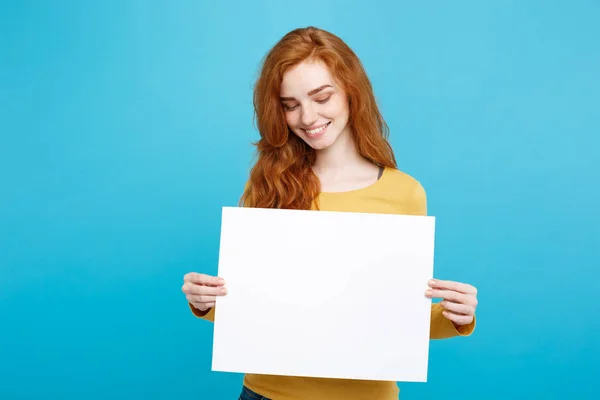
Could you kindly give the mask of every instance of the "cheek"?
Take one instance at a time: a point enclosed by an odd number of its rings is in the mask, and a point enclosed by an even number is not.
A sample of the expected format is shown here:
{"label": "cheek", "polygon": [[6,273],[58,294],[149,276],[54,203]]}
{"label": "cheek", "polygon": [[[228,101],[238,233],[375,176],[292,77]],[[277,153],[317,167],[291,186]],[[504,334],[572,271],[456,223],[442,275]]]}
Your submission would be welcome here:
{"label": "cheek", "polygon": [[294,129],[296,124],[297,119],[296,114],[295,112],[285,112],[285,117],[287,125],[292,129]]}
{"label": "cheek", "polygon": [[329,111],[329,118],[333,119],[335,120],[337,125],[343,125],[347,123],[349,115],[347,107],[345,107],[342,105],[338,105],[334,108],[332,107]]}
{"label": "cheek", "polygon": [[349,108],[347,103],[342,98],[333,102],[327,104],[325,110],[324,108],[324,113],[326,113],[328,117],[332,118],[343,119],[347,119],[349,112]]}

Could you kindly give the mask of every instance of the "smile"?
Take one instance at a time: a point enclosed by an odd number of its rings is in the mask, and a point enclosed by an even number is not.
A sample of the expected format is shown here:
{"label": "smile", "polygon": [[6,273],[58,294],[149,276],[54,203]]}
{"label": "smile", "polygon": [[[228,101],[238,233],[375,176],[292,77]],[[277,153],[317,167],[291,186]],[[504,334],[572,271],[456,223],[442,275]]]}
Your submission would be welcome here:
{"label": "smile", "polygon": [[332,122],[329,122],[317,128],[310,130],[304,130],[310,135],[315,135],[320,133],[324,131],[331,123]]}

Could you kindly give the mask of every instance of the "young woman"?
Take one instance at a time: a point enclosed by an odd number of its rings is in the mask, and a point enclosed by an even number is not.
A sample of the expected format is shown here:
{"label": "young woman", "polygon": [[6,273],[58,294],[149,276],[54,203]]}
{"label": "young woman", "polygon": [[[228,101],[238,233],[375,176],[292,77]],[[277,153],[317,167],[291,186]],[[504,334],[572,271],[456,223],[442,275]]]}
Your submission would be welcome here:
{"label": "young woman", "polygon": [[[326,31],[310,27],[292,31],[283,37],[266,56],[254,93],[254,103],[260,139],[257,144],[258,158],[240,202],[241,206],[252,207],[426,215],[426,193],[416,179],[397,169],[394,154],[387,140],[387,127],[378,109],[370,82],[357,56],[340,38]],[[337,400],[370,399],[387,400],[398,399],[398,385],[394,382],[313,378],[246,374],[240,399],[286,399]],[[469,284],[435,279],[431,281],[424,295],[430,298],[442,298],[441,302],[432,304],[430,338],[437,339],[470,335],[475,328],[476,289]],[[224,279],[193,272],[185,275],[183,289],[193,314],[206,320],[214,321],[215,296],[226,295]]]}

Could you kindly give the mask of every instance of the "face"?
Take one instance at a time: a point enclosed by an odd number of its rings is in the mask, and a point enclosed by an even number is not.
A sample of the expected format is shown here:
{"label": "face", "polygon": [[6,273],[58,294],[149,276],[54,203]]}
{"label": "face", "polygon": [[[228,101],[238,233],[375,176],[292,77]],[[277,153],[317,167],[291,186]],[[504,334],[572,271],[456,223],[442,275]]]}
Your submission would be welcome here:
{"label": "face", "polygon": [[336,84],[327,67],[321,62],[310,61],[299,64],[285,73],[282,80],[280,95],[286,118],[287,123],[291,130],[311,147],[316,150],[321,150],[332,146],[340,136],[349,134],[349,126],[347,125],[349,117],[349,106],[347,96]]}

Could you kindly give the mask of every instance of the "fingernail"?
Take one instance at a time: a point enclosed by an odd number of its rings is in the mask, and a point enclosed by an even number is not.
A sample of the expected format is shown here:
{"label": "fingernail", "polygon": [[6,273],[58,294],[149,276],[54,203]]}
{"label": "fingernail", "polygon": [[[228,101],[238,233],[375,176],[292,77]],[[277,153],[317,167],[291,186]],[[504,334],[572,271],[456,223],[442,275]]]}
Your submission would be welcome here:
{"label": "fingernail", "polygon": [[224,284],[225,282],[223,278],[218,278],[218,283],[220,284]]}
{"label": "fingernail", "polygon": [[433,296],[432,295],[432,290],[427,289],[425,293],[427,297]]}
{"label": "fingernail", "polygon": [[428,286],[433,286],[435,285],[435,281],[432,279],[433,280],[429,280],[428,284],[430,285]]}
{"label": "fingernail", "polygon": [[221,290],[221,292],[222,294],[226,294],[227,292],[227,288],[223,287]]}

